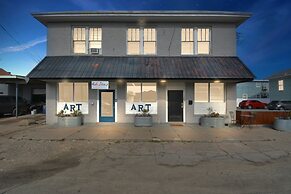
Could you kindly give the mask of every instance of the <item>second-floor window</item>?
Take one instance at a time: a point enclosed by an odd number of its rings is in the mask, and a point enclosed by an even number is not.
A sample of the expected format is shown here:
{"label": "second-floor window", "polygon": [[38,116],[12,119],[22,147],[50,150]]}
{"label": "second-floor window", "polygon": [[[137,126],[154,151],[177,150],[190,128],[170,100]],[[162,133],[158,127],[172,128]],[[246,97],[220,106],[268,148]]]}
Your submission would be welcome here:
{"label": "second-floor window", "polygon": [[184,55],[191,55],[195,54],[202,55],[206,55],[210,54],[210,28],[182,28],[181,31],[181,54]]}
{"label": "second-floor window", "polygon": [[143,54],[147,55],[151,55],[156,54],[156,32],[154,28],[145,28],[143,32],[144,37],[143,42]]}
{"label": "second-floor window", "polygon": [[90,27],[74,27],[73,30],[73,52],[76,54],[91,54],[91,48],[93,48],[100,49],[101,52],[102,44],[102,28]]}
{"label": "second-floor window", "polygon": [[279,91],[283,91],[284,89],[284,81],[283,80],[279,80],[278,83],[278,89]]}
{"label": "second-floor window", "polygon": [[89,49],[94,48],[96,48],[101,49],[102,33],[102,32],[101,28],[89,28]]}
{"label": "second-floor window", "polygon": [[210,32],[209,28],[198,28],[197,31],[197,54],[210,54]]}
{"label": "second-floor window", "polygon": [[193,29],[191,28],[183,28],[181,32],[181,53],[184,55],[193,55],[194,53],[194,38]]}
{"label": "second-floor window", "polygon": [[85,54],[86,52],[86,28],[74,28],[73,31],[73,49],[74,53],[81,54]]}
{"label": "second-floor window", "polygon": [[127,54],[130,55],[152,55],[156,54],[156,30],[153,28],[129,28],[127,32]]}
{"label": "second-floor window", "polygon": [[129,28],[127,34],[127,54],[130,55],[136,55],[140,54],[140,29],[138,28]]}

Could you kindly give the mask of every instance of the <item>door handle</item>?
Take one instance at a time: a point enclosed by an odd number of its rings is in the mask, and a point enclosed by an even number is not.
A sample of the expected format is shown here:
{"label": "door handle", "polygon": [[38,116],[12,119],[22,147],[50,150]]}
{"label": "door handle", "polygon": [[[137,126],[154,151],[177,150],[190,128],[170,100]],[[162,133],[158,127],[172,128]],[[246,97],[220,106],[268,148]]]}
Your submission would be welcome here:
{"label": "door handle", "polygon": [[183,108],[183,103],[181,103],[181,108]]}

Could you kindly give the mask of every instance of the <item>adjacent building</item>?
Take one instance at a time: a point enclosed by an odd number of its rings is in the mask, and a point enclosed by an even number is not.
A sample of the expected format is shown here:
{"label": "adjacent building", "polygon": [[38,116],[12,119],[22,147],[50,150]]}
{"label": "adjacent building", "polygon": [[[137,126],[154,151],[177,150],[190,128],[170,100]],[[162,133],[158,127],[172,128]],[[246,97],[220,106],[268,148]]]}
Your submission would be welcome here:
{"label": "adjacent building", "polygon": [[[0,83],[0,96],[5,96],[12,92],[11,89],[8,84],[2,83]],[[11,76],[11,73],[4,70],[5,69],[0,68],[0,76]]]}
{"label": "adjacent building", "polygon": [[69,113],[75,110],[81,110],[84,115],[84,123],[107,122],[133,122],[135,114],[139,113],[144,109],[148,109],[156,123],[176,122],[197,123],[202,114],[206,114],[209,107],[223,115],[228,115],[229,111],[236,111],[236,83],[254,80],[254,76],[244,63],[238,58],[236,50],[236,28],[250,17],[249,13],[234,12],[188,11],[94,11],[91,12],[63,12],[33,13],[35,18],[47,27],[47,55],[28,75],[31,80],[41,80],[46,82],[47,124],[53,124],[57,122],[56,114],[62,110]]}
{"label": "adjacent building", "polygon": [[33,104],[44,103],[45,101],[45,84],[36,80],[28,83],[29,79],[28,79],[24,76],[11,74],[11,72],[8,72],[1,68],[0,69],[0,96],[16,96],[17,92],[17,96],[21,97],[27,101],[28,103]]}
{"label": "adjacent building", "polygon": [[273,101],[291,101],[291,69],[289,69],[278,73],[276,73],[269,77],[270,91],[270,99]]}
{"label": "adjacent building", "polygon": [[269,80],[254,80],[250,82],[237,83],[237,107],[239,103],[244,100],[258,100],[265,103],[269,103],[270,102],[269,93]]}

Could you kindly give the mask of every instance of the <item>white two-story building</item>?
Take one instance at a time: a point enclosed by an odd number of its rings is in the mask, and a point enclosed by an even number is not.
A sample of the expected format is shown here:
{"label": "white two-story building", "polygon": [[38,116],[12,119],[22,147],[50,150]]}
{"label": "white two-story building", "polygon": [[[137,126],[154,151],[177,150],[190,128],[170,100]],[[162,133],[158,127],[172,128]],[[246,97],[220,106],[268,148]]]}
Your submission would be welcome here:
{"label": "white two-story building", "polygon": [[62,110],[69,112],[75,110],[81,110],[84,115],[84,123],[107,122],[133,122],[135,114],[147,108],[153,116],[155,123],[177,122],[197,123],[202,114],[206,114],[209,107],[223,115],[227,115],[231,111],[236,110],[236,83],[253,80],[254,76],[251,72],[237,56],[236,49],[236,28],[250,17],[250,13],[232,12],[188,11],[94,11],[92,12],[63,12],[33,13],[35,18],[47,27],[47,55],[28,75],[30,79],[46,81],[47,124],[53,124],[57,122],[56,114]]}

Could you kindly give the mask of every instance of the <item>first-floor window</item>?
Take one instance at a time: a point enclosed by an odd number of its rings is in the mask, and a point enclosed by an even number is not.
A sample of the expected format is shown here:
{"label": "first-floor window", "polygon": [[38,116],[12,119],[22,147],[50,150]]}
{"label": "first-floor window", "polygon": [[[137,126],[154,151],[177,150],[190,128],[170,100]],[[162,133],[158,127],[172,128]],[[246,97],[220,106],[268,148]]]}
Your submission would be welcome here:
{"label": "first-floor window", "polygon": [[284,81],[283,80],[279,80],[278,83],[278,89],[279,91],[283,91],[284,89]]}
{"label": "first-floor window", "polygon": [[224,84],[222,83],[210,83],[210,102],[224,102]]}
{"label": "first-floor window", "polygon": [[61,102],[87,102],[88,100],[88,83],[82,82],[74,82],[76,83],[70,82],[61,82],[60,84],[59,82],[58,93],[58,101]]}
{"label": "first-floor window", "polygon": [[208,102],[208,96],[209,98],[208,91],[208,83],[195,83],[195,90],[194,88],[195,94],[195,102]]}
{"label": "first-floor window", "polygon": [[195,83],[194,86],[194,92],[195,102],[224,102],[225,100],[224,83]]}
{"label": "first-floor window", "polygon": [[156,83],[152,82],[147,82],[143,83],[137,82],[128,82],[127,85],[127,102],[153,102],[157,101],[157,94],[156,87]]}

